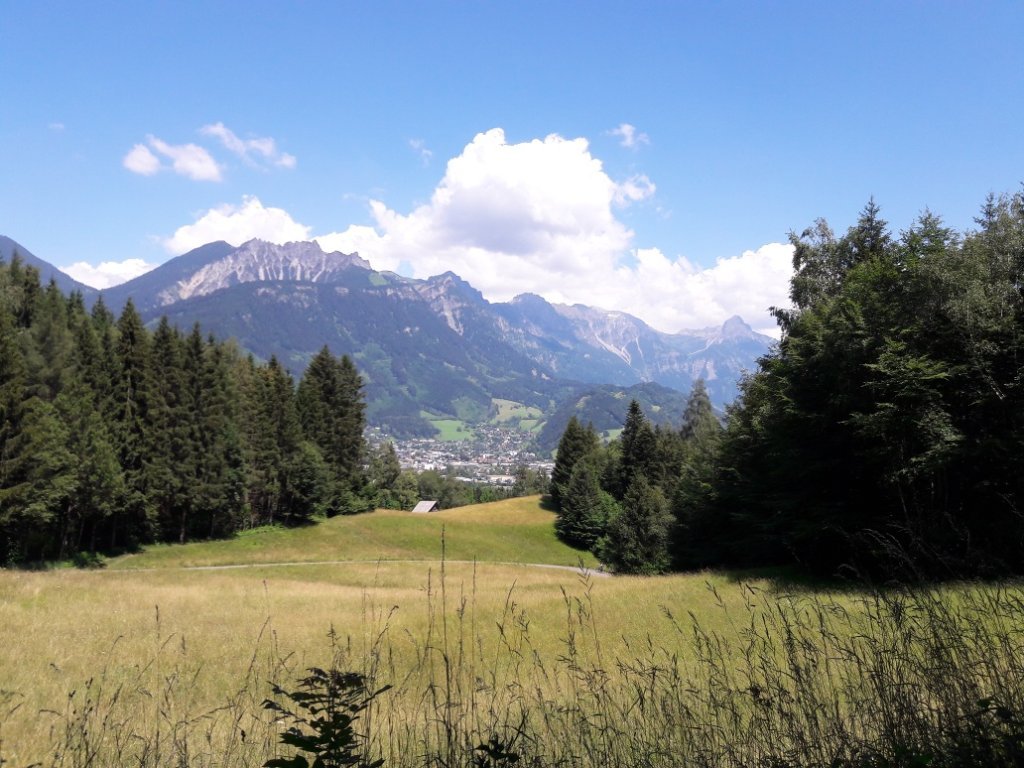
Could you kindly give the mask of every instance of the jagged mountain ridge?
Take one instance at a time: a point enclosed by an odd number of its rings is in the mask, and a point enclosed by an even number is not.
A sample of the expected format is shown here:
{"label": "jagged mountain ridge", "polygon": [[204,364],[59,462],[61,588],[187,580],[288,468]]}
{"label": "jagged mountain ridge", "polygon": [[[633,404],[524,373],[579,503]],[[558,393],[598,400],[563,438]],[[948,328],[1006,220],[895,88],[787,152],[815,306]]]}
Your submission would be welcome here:
{"label": "jagged mountain ridge", "polygon": [[587,382],[626,385],[652,381],[687,393],[697,378],[704,378],[713,402],[721,406],[735,398],[737,380],[744,370],[753,370],[758,358],[766,352],[773,340],[755,332],[738,317],[731,318],[721,327],[672,334],[659,332],[637,318],[622,312],[611,312],[580,305],[550,305],[539,297],[526,294],[496,308],[503,318],[511,342],[527,354],[551,368],[557,375]]}
{"label": "jagged mountain ridge", "polygon": [[271,244],[254,239],[237,248],[221,241],[204,245],[120,286],[102,291],[105,302],[117,313],[129,297],[149,323],[164,314],[182,328],[197,322],[219,337],[235,337],[243,348],[265,359],[275,355],[298,376],[310,358],[325,344],[336,354],[352,355],[366,378],[370,420],[390,427],[398,435],[429,431],[423,412],[474,420],[485,416],[492,397],[512,399],[553,413],[559,404],[599,384],[627,387],[651,381],[687,393],[697,377],[705,377],[713,402],[720,406],[732,399],[741,370],[752,369],[773,340],[753,332],[739,317],[718,328],[674,334],[661,333],[628,314],[575,305],[552,305],[539,296],[523,295],[507,303],[492,303],[462,278],[450,272],[421,281],[375,270],[356,254],[326,253],[315,243]]}
{"label": "jagged mountain ridge", "polygon": [[207,244],[173,259],[141,276],[103,292],[105,301],[112,307],[120,308],[130,296],[138,310],[144,312],[208,294],[243,283],[280,281],[291,282],[331,282],[339,279],[342,273],[353,267],[369,270],[371,265],[357,255],[323,251],[317,242],[299,242],[277,245],[254,239],[236,247],[222,241]]}
{"label": "jagged mountain ridge", "polygon": [[687,393],[696,379],[704,378],[713,402],[721,408],[736,397],[738,380],[744,371],[755,369],[757,360],[773,344],[772,338],[756,333],[737,315],[718,327],[672,334],[660,332],[628,313],[597,309],[581,305],[553,305],[537,295],[524,294],[507,303],[490,303],[468,283],[450,272],[419,282],[420,292],[457,333],[471,332],[480,343],[507,343],[555,376],[587,383],[627,386],[652,381]]}

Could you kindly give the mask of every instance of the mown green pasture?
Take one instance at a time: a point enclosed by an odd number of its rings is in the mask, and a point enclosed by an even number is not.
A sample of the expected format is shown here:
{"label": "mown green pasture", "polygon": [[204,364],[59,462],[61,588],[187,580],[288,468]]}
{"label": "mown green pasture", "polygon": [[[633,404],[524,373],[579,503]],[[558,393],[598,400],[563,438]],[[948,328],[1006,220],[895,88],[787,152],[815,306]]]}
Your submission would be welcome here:
{"label": "mown green pasture", "polygon": [[471,439],[474,435],[473,429],[465,421],[454,419],[430,419],[431,425],[435,427],[438,431],[436,439],[448,442],[457,442]]}
{"label": "mown green pasture", "polygon": [[538,420],[543,418],[543,412],[538,408],[509,400],[496,398],[491,400],[494,414],[491,420],[494,423],[502,423],[514,420],[520,421],[525,420]]}

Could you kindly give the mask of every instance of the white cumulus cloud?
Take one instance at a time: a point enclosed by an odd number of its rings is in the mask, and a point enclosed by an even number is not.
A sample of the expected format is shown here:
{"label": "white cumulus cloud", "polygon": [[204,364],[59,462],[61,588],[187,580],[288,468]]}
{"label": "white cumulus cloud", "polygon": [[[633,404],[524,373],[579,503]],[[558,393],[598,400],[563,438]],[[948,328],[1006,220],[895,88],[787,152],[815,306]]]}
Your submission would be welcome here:
{"label": "white cumulus cloud", "polygon": [[451,270],[463,276],[487,294],[506,299],[519,292],[536,289],[539,276],[572,276],[586,271],[594,262],[607,263],[628,249],[632,234],[611,212],[619,188],[590,153],[586,139],[567,140],[556,135],[520,144],[508,144],[501,128],[478,134],[459,156],[449,161],[445,175],[427,203],[404,215],[377,201],[369,203],[374,222],[373,237],[364,229],[352,229],[320,238],[322,245],[359,240],[361,253],[381,268],[396,269],[401,262],[408,262],[420,277]]}
{"label": "white cumulus cloud", "polygon": [[141,175],[148,176],[154,175],[161,170],[161,161],[145,144],[137,144],[123,157],[123,166],[130,171]]}
{"label": "white cumulus cloud", "polygon": [[172,170],[176,173],[194,180],[211,181],[220,181],[222,177],[220,167],[206,149],[196,144],[173,145],[153,136],[148,136],[147,140],[151,148],[171,161]]}
{"label": "white cumulus cloud", "polygon": [[620,139],[620,145],[627,148],[634,149],[638,149],[641,144],[649,144],[650,140],[646,133],[638,131],[635,126],[627,123],[622,123],[616,128],[609,131],[609,135],[616,136]]}
{"label": "white cumulus cloud", "polygon": [[162,244],[169,253],[179,255],[206,243],[222,240],[234,245],[239,245],[251,239],[256,238],[279,244],[294,241],[310,240],[310,228],[295,221],[284,209],[264,206],[258,198],[247,195],[240,206],[227,204],[211,209],[200,215],[194,223],[178,228],[173,235],[162,240]]}
{"label": "white cumulus cloud", "polygon": [[643,319],[655,328],[672,331],[713,326],[734,315],[739,315],[758,332],[778,336],[777,324],[768,313],[769,306],[785,306],[788,301],[789,280],[792,272],[792,246],[773,242],[734,257],[719,259],[712,267],[700,268],[681,256],[672,260],[655,248],[636,250],[635,266],[620,265],[615,270],[612,289],[599,294],[609,307],[620,308]]}
{"label": "white cumulus cloud", "polygon": [[238,136],[221,122],[204,126],[200,130],[201,134],[218,138],[225,148],[237,155],[250,164],[258,165],[258,158],[274,166],[291,169],[296,166],[296,158],[292,155],[278,150],[275,140],[269,137],[243,139]]}
{"label": "white cumulus cloud", "polygon": [[469,281],[493,301],[505,301],[522,292],[533,292],[559,303],[580,303],[632,313],[660,330],[671,331],[717,325],[735,313],[762,332],[775,333],[775,323],[767,313],[768,306],[786,304],[792,254],[789,245],[771,244],[716,263],[712,268],[698,268],[682,257],[669,258],[659,249],[634,247],[634,233],[615,216],[617,207],[651,197],[656,185],[643,174],[615,183],[591,154],[586,139],[548,138],[510,145],[499,128],[478,135],[449,166],[429,202],[403,215],[377,200],[369,203],[374,226],[360,225],[317,237],[324,250],[357,251],[378,269],[397,270],[406,263],[417,278],[452,270]]}
{"label": "white cumulus cloud", "polygon": [[[736,313],[761,332],[777,335],[776,326],[766,309],[773,305],[787,305],[792,253],[790,245],[771,243],[702,268],[681,256],[669,256],[664,249],[638,246],[635,234],[616,216],[622,206],[648,199],[655,193],[655,183],[642,174],[618,181],[610,178],[584,138],[566,139],[556,135],[520,143],[509,143],[500,128],[478,134],[448,166],[429,201],[406,212],[396,211],[377,199],[369,202],[371,222],[314,237],[326,251],[358,252],[380,270],[401,271],[421,279],[451,270],[466,279],[492,301],[506,301],[521,293],[534,292],[556,303],[578,303],[631,313],[658,329],[669,332],[718,325]],[[224,205],[206,212],[162,241],[170,253],[181,253],[216,239],[238,245],[254,236],[277,243],[310,239],[311,229],[280,208],[265,207],[256,197],[245,197],[241,205]]]}
{"label": "white cumulus cloud", "polygon": [[103,289],[115,286],[147,272],[158,266],[148,263],[142,259],[131,258],[119,262],[107,261],[94,265],[83,261],[77,262],[61,270],[76,280],[94,288]]}
{"label": "white cumulus cloud", "polygon": [[[122,164],[127,170],[146,176],[153,175],[160,171],[169,169],[178,174],[194,180],[205,181],[218,181],[222,179],[221,168],[206,149],[195,144],[172,145],[153,135],[148,135],[145,144],[136,144],[123,158]],[[160,156],[168,160],[170,165],[165,165]]]}

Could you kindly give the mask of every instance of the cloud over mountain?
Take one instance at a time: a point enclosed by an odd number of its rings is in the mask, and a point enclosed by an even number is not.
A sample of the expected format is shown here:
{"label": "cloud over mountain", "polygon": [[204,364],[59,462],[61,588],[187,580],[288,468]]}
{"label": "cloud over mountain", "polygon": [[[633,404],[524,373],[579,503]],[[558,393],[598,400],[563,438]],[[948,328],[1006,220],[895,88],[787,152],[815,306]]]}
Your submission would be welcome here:
{"label": "cloud over mountain", "polygon": [[[618,182],[610,178],[584,138],[570,140],[557,136],[510,145],[501,129],[494,129],[478,135],[449,166],[429,202],[404,215],[375,200],[369,204],[374,226],[357,226],[316,238],[326,250],[358,251],[378,268],[397,270],[404,263],[418,278],[451,270],[467,279],[491,300],[505,301],[520,293],[535,292],[555,302],[583,303],[624,310],[666,331],[713,325],[736,313],[750,320],[760,332],[775,333],[775,323],[767,314],[768,306],[786,303],[792,251],[788,245],[769,244],[701,270],[682,257],[670,259],[658,248],[635,248],[633,232],[617,217],[617,209],[654,197],[656,186],[646,175],[637,174]],[[624,131],[632,142],[640,141],[636,132]]]}
{"label": "cloud over mountain", "polygon": [[264,206],[257,197],[246,196],[240,206],[225,204],[209,210],[193,223],[178,228],[173,235],[161,241],[168,252],[177,255],[207,243],[222,240],[237,245],[254,238],[280,244],[285,242],[310,240],[310,228],[297,222],[283,209]]}
{"label": "cloud over mountain", "polygon": [[502,301],[520,292],[536,291],[539,282],[572,280],[589,271],[599,271],[628,251],[633,234],[614,214],[613,204],[641,201],[655,192],[649,180],[633,177],[620,186],[604,172],[601,161],[591,155],[586,139],[565,139],[557,135],[511,145],[500,128],[477,135],[461,154],[449,161],[445,175],[428,202],[403,215],[377,200],[370,203],[377,238],[362,227],[318,237],[325,248],[357,243],[365,256],[382,268],[396,269],[405,261],[419,277],[451,270],[468,278],[488,296]]}
{"label": "cloud over mountain", "polygon": [[[716,325],[734,313],[743,316],[761,333],[777,332],[767,307],[786,304],[791,264],[790,245],[770,243],[701,269],[682,256],[670,257],[662,249],[637,245],[634,232],[618,217],[624,208],[644,203],[656,196],[655,182],[639,172],[621,181],[612,180],[583,138],[568,139],[555,135],[520,143],[509,143],[500,128],[478,134],[448,166],[429,201],[404,214],[375,199],[368,204],[373,225],[353,225],[344,230],[314,237],[326,251],[358,252],[378,269],[406,272],[421,278],[453,270],[493,301],[506,301],[521,293],[536,293],[554,302],[585,304],[626,311],[665,331]],[[162,241],[170,253],[181,253],[208,242],[221,239],[236,245],[255,237],[276,243],[310,239],[314,232],[284,209],[267,206],[251,195],[239,205],[226,204],[210,210]]]}
{"label": "cloud over mountain", "polygon": [[110,261],[102,262],[95,266],[85,262],[80,261],[63,268],[65,273],[79,282],[94,288],[103,289],[118,285],[153,269],[158,265],[147,263],[143,259],[131,258],[121,261]]}

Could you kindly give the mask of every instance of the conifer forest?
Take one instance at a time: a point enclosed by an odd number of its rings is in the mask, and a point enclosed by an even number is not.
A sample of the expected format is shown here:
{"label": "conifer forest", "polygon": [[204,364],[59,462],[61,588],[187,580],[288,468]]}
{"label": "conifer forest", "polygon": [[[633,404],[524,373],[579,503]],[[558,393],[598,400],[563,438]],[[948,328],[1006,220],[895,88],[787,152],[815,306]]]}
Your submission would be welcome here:
{"label": "conifer forest", "polygon": [[904,231],[893,233],[872,200],[847,232],[837,236],[823,219],[790,237],[794,250],[789,307],[772,308],[782,333],[780,342],[741,383],[741,395],[722,419],[714,413],[702,384],[695,386],[678,429],[653,428],[634,402],[619,440],[603,447],[593,430],[573,419],[562,436],[552,480],[561,538],[595,552],[616,571],[641,573],[720,566],[791,565],[816,575],[912,579],[1020,574],[1024,556],[1024,194],[987,198],[971,232],[955,232],[928,210]]}
{"label": "conifer forest", "polygon": [[162,320],[153,332],[146,329],[130,301],[117,318],[99,301],[88,311],[80,295],[64,296],[53,283],[41,287],[37,271],[15,259],[0,268],[0,562],[10,564],[132,550],[142,544],[224,536],[241,529],[270,523],[298,524],[313,517],[367,509],[362,387],[356,368],[347,357],[335,358],[325,349],[313,359],[297,387],[288,371],[274,358],[260,365],[230,344],[204,336],[198,325],[186,334]]}

